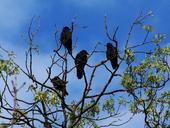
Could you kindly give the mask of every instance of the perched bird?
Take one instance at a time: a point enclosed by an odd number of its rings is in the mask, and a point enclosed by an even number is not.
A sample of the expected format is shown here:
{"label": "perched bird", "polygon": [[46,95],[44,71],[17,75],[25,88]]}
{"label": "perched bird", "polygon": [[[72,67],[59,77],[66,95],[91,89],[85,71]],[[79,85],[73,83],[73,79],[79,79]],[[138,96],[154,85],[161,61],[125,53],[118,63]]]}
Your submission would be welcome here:
{"label": "perched bird", "polygon": [[62,31],[60,36],[60,40],[61,42],[68,51],[68,53],[72,55],[72,33],[69,27],[65,26]]}
{"label": "perched bird", "polygon": [[78,79],[81,79],[83,77],[84,69],[85,66],[87,62],[87,56],[88,54],[86,50],[83,50],[81,51],[76,55],[75,62],[76,67],[77,71],[77,75]]}
{"label": "perched bird", "polygon": [[51,80],[51,81],[55,89],[61,91],[62,92],[64,96],[68,95],[68,93],[66,89],[66,86],[67,82],[62,80],[57,76],[56,76],[52,79]]}
{"label": "perched bird", "polygon": [[119,66],[118,63],[118,55],[117,48],[112,45],[111,43],[107,43],[106,48],[107,46],[106,56],[109,61],[110,59],[111,64],[113,69],[115,69]]}

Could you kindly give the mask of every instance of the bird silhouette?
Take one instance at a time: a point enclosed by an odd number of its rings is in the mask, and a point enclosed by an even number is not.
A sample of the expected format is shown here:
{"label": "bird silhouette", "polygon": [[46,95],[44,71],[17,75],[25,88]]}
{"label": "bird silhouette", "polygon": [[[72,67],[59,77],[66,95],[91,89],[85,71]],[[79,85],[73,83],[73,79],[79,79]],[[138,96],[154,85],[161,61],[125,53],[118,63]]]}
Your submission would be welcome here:
{"label": "bird silhouette", "polygon": [[61,42],[68,51],[68,53],[72,55],[72,33],[69,27],[65,26],[62,31],[60,36],[60,40]]}
{"label": "bird silhouette", "polygon": [[80,51],[76,56],[75,61],[75,63],[77,71],[77,78],[80,79],[83,77],[84,69],[85,66],[87,62],[87,58],[88,52],[85,50]]}
{"label": "bird silhouette", "polygon": [[111,43],[107,43],[106,48],[107,46],[106,56],[109,61],[110,59],[111,64],[113,69],[115,69],[119,66],[118,63],[118,55],[117,48],[112,45]]}
{"label": "bird silhouette", "polygon": [[62,92],[64,96],[68,95],[68,93],[66,89],[66,84],[69,83],[65,81],[60,79],[58,76],[55,76],[55,77],[51,79],[51,81],[55,89],[61,91]]}

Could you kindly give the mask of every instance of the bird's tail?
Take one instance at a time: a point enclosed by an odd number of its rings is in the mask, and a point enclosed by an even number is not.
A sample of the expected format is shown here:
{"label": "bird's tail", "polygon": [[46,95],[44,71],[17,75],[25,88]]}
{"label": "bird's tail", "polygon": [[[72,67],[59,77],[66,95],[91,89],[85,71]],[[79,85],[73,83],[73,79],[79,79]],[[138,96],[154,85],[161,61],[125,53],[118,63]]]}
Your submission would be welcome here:
{"label": "bird's tail", "polygon": [[64,96],[68,95],[68,93],[66,89],[64,91]]}
{"label": "bird's tail", "polygon": [[74,61],[75,59],[73,55],[72,56],[72,51],[68,51],[69,55],[71,56]]}
{"label": "bird's tail", "polygon": [[115,69],[119,66],[117,60],[115,59],[111,61],[112,68]]}
{"label": "bird's tail", "polygon": [[68,39],[65,45],[67,46],[65,46],[67,49],[69,54],[72,55],[72,38],[71,38],[69,39]]}
{"label": "bird's tail", "polygon": [[72,54],[72,49],[68,49],[68,52],[71,56]]}
{"label": "bird's tail", "polygon": [[77,78],[80,79],[83,77],[83,71],[81,70],[77,70]]}

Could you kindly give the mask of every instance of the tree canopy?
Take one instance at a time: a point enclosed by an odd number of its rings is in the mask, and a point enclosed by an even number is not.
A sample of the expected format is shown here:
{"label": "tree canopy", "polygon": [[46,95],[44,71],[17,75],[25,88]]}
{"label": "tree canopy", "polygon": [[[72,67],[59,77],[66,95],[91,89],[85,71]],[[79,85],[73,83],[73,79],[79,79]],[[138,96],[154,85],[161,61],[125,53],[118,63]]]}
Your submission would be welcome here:
{"label": "tree canopy", "polygon": [[[37,56],[41,54],[41,50],[34,43],[34,39],[35,39],[40,28],[34,28],[33,25],[36,21],[34,17],[32,19],[28,28],[28,34],[27,38],[28,48],[25,52],[25,58],[22,60],[24,65],[19,65],[15,59],[15,53],[2,46],[0,47],[1,53],[4,58],[0,60],[0,77],[1,81],[0,102],[0,119],[3,119],[2,123],[0,127],[7,127],[11,126],[36,128],[40,127],[51,128],[95,128],[121,126],[135,118],[135,115],[140,114],[144,116],[145,128],[168,128],[170,123],[170,89],[168,86],[170,78],[170,46],[162,43],[167,36],[163,33],[155,32],[152,25],[145,24],[145,21],[152,16],[152,12],[150,11],[146,14],[141,13],[131,24],[127,33],[127,38],[121,47],[118,37],[119,27],[115,27],[114,31],[110,31],[110,27],[107,23],[107,17],[104,18],[105,31],[108,42],[97,42],[94,47],[90,46],[87,54],[77,50],[79,44],[71,38],[74,36],[75,22],[72,22],[68,28],[66,34],[61,34],[62,32],[57,29],[54,33],[56,47],[52,49],[48,59],[49,59],[49,63],[44,70],[46,73],[46,78],[42,80],[35,75],[34,67],[38,68],[38,65],[34,65],[34,56]],[[142,36],[142,40],[131,40],[137,28],[140,28],[140,33],[136,33]],[[22,85],[18,85],[17,78],[24,75],[27,78]],[[74,86],[79,86],[79,91],[73,93],[69,92]],[[125,120],[120,120],[126,113],[130,113],[130,116]],[[70,84],[73,75],[77,77],[75,80],[74,84]],[[31,101],[25,100],[25,96],[30,97]],[[19,95],[21,88],[25,95]],[[76,75],[76,67],[77,69],[78,75]],[[112,45],[109,48],[108,44]],[[67,34],[69,35],[67,39]]]}

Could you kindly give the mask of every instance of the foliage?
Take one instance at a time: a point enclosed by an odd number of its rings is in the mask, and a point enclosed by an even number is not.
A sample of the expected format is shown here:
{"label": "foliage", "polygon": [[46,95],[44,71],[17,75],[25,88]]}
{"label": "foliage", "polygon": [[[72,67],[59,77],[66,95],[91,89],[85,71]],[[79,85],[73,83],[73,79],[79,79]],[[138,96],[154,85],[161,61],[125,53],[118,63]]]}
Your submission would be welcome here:
{"label": "foliage", "polygon": [[[0,118],[4,119],[5,123],[2,122],[2,127],[17,125],[16,126],[36,128],[37,126],[50,128],[54,127],[69,128],[77,128],[92,127],[97,128],[106,127],[121,126],[128,122],[137,114],[144,115],[145,127],[148,128],[163,128],[168,127],[168,123],[170,119],[170,94],[169,87],[167,86],[170,80],[170,68],[169,64],[170,48],[169,44],[166,46],[162,44],[166,36],[164,33],[155,33],[152,25],[145,24],[145,20],[153,15],[151,10],[146,14],[140,14],[134,21],[130,27],[127,38],[125,41],[124,48],[118,46],[119,43],[115,36],[119,28],[117,27],[113,34],[109,34],[106,17],[105,18],[105,25],[106,35],[110,42],[115,44],[115,45],[118,50],[119,66],[115,69],[111,69],[107,59],[105,58],[100,61],[94,61],[92,64],[88,61],[85,68],[82,81],[76,84],[80,83],[80,91],[75,94],[71,94],[70,91],[68,96],[63,95],[63,89],[58,90],[52,86],[51,79],[54,77],[52,72],[57,70],[56,76],[60,77],[65,84],[67,90],[67,86],[74,86],[70,84],[69,75],[75,75],[74,70],[76,66],[68,63],[75,61],[75,57],[64,48],[57,37],[57,32],[55,32],[55,41],[57,45],[49,59],[50,64],[44,70],[47,72],[45,80],[39,80],[33,70],[33,58],[35,54],[42,54],[33,41],[40,28],[33,29],[32,26],[36,21],[33,17],[28,30],[28,48],[25,53],[25,67],[20,66],[13,58],[14,53],[7,50],[1,47],[0,48],[9,57],[5,60],[0,59],[0,69],[1,79],[3,83],[0,98],[1,109]],[[143,41],[138,41],[131,44],[131,40],[135,26],[139,26],[142,30],[140,34],[144,37]],[[95,58],[95,54],[104,53],[98,47],[101,43],[97,43],[88,56],[88,60]],[[94,79],[98,79],[101,74],[96,71],[101,69],[108,77],[100,80],[99,84],[101,84],[100,88],[96,89],[96,84]],[[24,97],[20,97],[19,93],[22,88],[25,89],[24,93],[31,97],[33,101],[26,101]],[[18,86],[16,77],[22,77],[20,76],[25,75],[28,79],[20,86]],[[124,115],[124,108],[126,108],[126,113],[131,113],[132,117],[123,122],[120,120]],[[71,36],[75,26],[75,23],[71,23]],[[113,80],[118,80],[119,85]],[[73,47],[73,52],[76,51]],[[72,98],[73,95],[76,98]]]}

